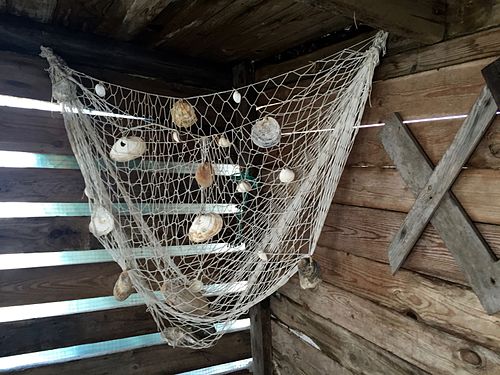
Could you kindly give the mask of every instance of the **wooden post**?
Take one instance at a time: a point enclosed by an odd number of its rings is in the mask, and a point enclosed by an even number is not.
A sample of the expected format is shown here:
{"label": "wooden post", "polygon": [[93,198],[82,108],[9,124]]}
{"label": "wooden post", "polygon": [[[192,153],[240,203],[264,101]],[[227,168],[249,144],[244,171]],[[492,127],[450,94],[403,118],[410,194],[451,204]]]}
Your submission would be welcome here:
{"label": "wooden post", "polygon": [[249,312],[250,320],[251,345],[253,361],[253,375],[272,375],[272,342],[271,327],[270,304],[269,298],[252,307]]}
{"label": "wooden post", "polygon": [[495,61],[482,69],[482,74],[490,91],[491,91],[493,97],[496,103],[498,108],[500,108],[500,58]]}

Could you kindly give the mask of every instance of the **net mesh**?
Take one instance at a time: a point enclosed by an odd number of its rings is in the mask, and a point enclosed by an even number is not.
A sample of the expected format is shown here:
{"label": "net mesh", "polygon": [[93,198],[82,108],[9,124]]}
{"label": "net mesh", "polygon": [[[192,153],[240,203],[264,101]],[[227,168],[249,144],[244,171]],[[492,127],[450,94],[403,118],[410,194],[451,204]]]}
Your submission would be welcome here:
{"label": "net mesh", "polygon": [[354,139],[370,91],[373,72],[385,45],[386,33],[380,32],[365,41],[326,58],[276,77],[233,90],[182,99],[143,92],[101,81],[69,68],[50,49],[42,47],[42,56],[48,60],[54,99],[60,103],[69,139],[83,175],[92,215],[89,228],[123,269],[114,291],[117,299],[124,299],[135,290],[142,296],[162,335],[171,345],[200,348],[213,345],[225,329],[252,306],[273,293],[296,272],[298,260],[313,254],[324,221]]}

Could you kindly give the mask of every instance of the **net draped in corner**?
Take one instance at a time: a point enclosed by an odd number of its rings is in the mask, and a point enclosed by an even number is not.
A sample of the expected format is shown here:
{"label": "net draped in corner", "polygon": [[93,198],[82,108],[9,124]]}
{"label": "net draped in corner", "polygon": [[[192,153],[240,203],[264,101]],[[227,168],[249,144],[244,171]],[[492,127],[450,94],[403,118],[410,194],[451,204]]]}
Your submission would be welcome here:
{"label": "net draped in corner", "polygon": [[356,134],[370,90],[374,69],[384,48],[387,34],[380,32],[365,41],[326,58],[273,78],[233,90],[181,99],[138,91],[101,81],[69,68],[50,49],[42,47],[42,56],[48,60],[53,87],[53,98],[61,104],[67,133],[84,178],[92,217],[90,228],[124,271],[135,291],[141,295],[165,339],[172,345],[197,348],[209,347],[248,309],[277,290],[296,272],[298,260],[313,254],[324,221]]}

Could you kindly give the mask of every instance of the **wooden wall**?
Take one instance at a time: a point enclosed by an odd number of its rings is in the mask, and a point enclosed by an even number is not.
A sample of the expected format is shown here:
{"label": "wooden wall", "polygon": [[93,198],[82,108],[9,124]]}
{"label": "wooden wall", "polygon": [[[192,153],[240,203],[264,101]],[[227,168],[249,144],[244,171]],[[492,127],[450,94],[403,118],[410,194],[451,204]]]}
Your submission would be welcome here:
{"label": "wooden wall", "polygon": [[[92,299],[86,312],[69,311],[60,315],[34,319],[18,320],[12,316],[5,321],[7,308],[18,305],[20,313],[42,311],[43,303],[79,300],[111,296],[114,283],[121,269],[114,262],[78,263],[69,265],[32,267],[0,270],[0,362],[10,356],[157,333],[156,325],[143,304],[123,308],[118,304],[92,308]],[[18,371],[31,374],[72,374],[80,372],[84,374],[171,374],[234,361],[251,357],[249,331],[245,330],[225,335],[215,347],[199,351],[169,347],[164,343],[115,352],[92,356],[75,361],[49,365]],[[0,218],[0,255],[25,253],[26,257],[37,255],[54,258],[53,252],[71,250],[81,258],[87,251],[102,248],[88,231],[89,217],[64,215],[40,217]],[[83,203],[83,182],[79,170],[50,168],[0,168],[0,202]],[[0,107],[0,151],[16,151],[57,155],[72,155],[60,114],[41,111]],[[34,54],[22,54],[0,45],[0,94],[50,101],[51,86],[48,77],[46,62]],[[96,70],[97,61],[93,59],[91,68],[81,63],[78,67],[88,73],[96,73],[99,78],[120,84],[164,94],[180,95],[209,90],[185,86],[175,81],[137,76],[113,69],[111,63],[107,69]],[[168,70],[173,71],[175,64],[170,64]],[[93,56],[98,58],[99,50]]]}
{"label": "wooden wall", "polygon": [[[360,130],[324,227],[315,255],[322,268],[323,283],[316,290],[302,291],[295,277],[271,299],[274,359],[278,374],[500,374],[500,313],[487,315],[466,282],[462,273],[434,229],[429,225],[400,272],[392,276],[388,265],[387,248],[414,201],[414,197],[401,178],[377,137],[378,127]],[[371,99],[371,107],[366,108],[363,124],[382,122],[390,112],[399,112],[405,120],[467,113],[484,83],[480,69],[500,55],[500,29],[496,28],[385,58],[377,71]],[[500,255],[500,120],[498,116],[453,186],[453,191],[496,254]],[[408,125],[435,165],[448,147],[461,124],[461,120],[447,120]],[[299,337],[301,333],[308,336],[313,344]]]}

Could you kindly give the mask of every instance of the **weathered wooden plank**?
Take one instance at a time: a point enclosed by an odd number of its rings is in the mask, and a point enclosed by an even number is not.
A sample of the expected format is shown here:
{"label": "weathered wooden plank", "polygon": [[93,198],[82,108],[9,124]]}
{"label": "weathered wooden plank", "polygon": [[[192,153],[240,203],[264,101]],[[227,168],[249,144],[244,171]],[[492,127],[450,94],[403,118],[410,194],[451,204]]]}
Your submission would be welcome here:
{"label": "weathered wooden plank", "polygon": [[338,362],[329,357],[319,350],[306,343],[282,325],[273,321],[272,326],[273,337],[274,359],[280,373],[289,375],[296,374],[330,374],[349,375],[354,374],[349,370],[341,366]]}
{"label": "weathered wooden plank", "polygon": [[[316,249],[315,256],[327,258],[330,250],[338,250],[388,264],[387,247],[395,233],[404,219],[405,214],[393,211],[382,210],[358,207],[339,205],[333,204],[326,221]],[[464,276],[440,237],[433,227],[429,225],[417,243],[404,268],[435,277],[466,285]],[[500,256],[500,226],[475,223],[479,230],[497,256]]]}
{"label": "weathered wooden plank", "polygon": [[477,0],[472,2],[465,0],[449,0],[447,3],[447,33],[448,37],[453,37],[457,35],[469,34],[479,30],[498,26],[500,23],[500,1],[496,0]]}
{"label": "weathered wooden plank", "polygon": [[112,295],[113,286],[121,270],[117,263],[102,263],[53,267],[45,267],[26,269],[0,270],[0,307],[58,301],[70,300],[95,297],[108,296]]}
{"label": "weathered wooden plank", "polygon": [[5,218],[0,218],[0,254],[19,253],[45,252],[78,249],[93,249],[102,248],[95,237],[89,233],[88,227],[89,223],[89,217],[43,217],[39,218],[13,218],[9,219]]}
{"label": "weathered wooden plank", "polygon": [[320,9],[330,14],[339,14],[349,17],[356,17],[357,20],[379,29],[382,29],[395,34],[403,36],[428,44],[439,42],[444,38],[445,29],[444,6],[436,2],[428,1],[416,3],[411,1],[386,1],[382,4],[375,4],[367,0],[354,3],[346,0],[327,1],[315,0],[299,0]]}
{"label": "weathered wooden plank", "polygon": [[243,331],[224,335],[214,347],[202,350],[179,348],[172,348],[166,344],[137,349],[67,362],[11,372],[15,374],[44,375],[81,373],[82,374],[107,375],[116,373],[123,374],[146,374],[157,375],[174,374],[224,363],[250,358],[250,339],[248,331]]}
{"label": "weathered wooden plank", "polygon": [[146,311],[146,306],[140,306],[85,313],[0,323],[0,328],[2,340],[10,344],[0,346],[0,356],[7,356],[83,344],[157,332],[157,327],[150,313]]}
{"label": "weathered wooden plank", "polygon": [[[394,169],[362,168],[346,168],[342,176],[334,198],[334,202],[342,204],[375,208],[404,212],[409,212],[415,200],[413,195],[402,179],[398,171]],[[500,171],[489,169],[464,169],[452,188],[453,192],[473,221],[487,223],[500,224],[498,213],[500,207],[497,202],[500,197],[500,187],[497,182],[500,175]]]}
{"label": "weathered wooden plank", "polygon": [[326,283],[321,283],[315,291],[305,291],[300,289],[297,278],[292,278],[290,282],[280,289],[280,292],[295,302],[308,307],[310,311],[319,315],[375,344],[427,372],[439,374],[443,373],[484,374],[495,374],[500,366],[500,355],[484,347],[428,326],[408,317],[383,307],[349,292]]}
{"label": "weathered wooden plank", "polygon": [[500,108],[500,59],[498,59],[481,70],[486,83],[496,103],[498,108]]}
{"label": "weathered wooden plank", "polygon": [[[500,301],[496,297],[500,292],[500,284],[496,285],[496,280],[500,278],[500,268],[494,264],[496,260],[489,247],[452,193],[445,192],[442,200],[431,219],[431,223],[443,239],[448,248],[465,274],[468,281],[487,312],[494,313],[500,309]],[[416,197],[423,188],[433,173],[433,166],[406,126],[402,124],[401,119],[395,114],[386,120],[386,125],[380,133],[381,140],[387,152],[394,161],[403,178]]]}
{"label": "weathered wooden plank", "polygon": [[[486,86],[482,91],[477,100],[456,136],[452,144],[430,176],[426,186],[422,188],[412,208],[388,249],[390,265],[393,273],[399,269],[423,231],[448,190],[456,179],[464,163],[470,156],[491,123],[495,115],[497,107],[488,88]],[[407,167],[411,169],[411,165],[400,164],[399,168]]]}
{"label": "weathered wooden plank", "polygon": [[[333,359],[337,365],[353,373],[370,375],[375,374],[422,374],[426,373],[415,366],[411,365],[376,345],[352,333],[329,320],[304,307],[293,302],[284,296],[272,297],[271,304],[272,311],[278,320],[289,327],[302,333],[311,338],[324,354]],[[275,350],[282,353],[286,351],[293,353],[294,349],[290,343],[275,339],[274,327],[278,324],[273,324],[273,346]],[[300,352],[294,356],[298,358],[291,363],[308,361],[305,355]],[[330,373],[334,372],[317,372],[317,374]],[[332,309],[332,314],[336,313]]]}
{"label": "weathered wooden plank", "polygon": [[498,327],[500,323],[500,316],[486,314],[473,292],[466,288],[439,280],[421,276],[414,272],[402,270],[395,276],[391,275],[386,264],[340,251],[331,250],[316,253],[315,258],[320,262],[323,280],[357,295],[405,314],[427,324],[469,339],[497,351],[500,347],[500,331]]}
{"label": "weathered wooden plank", "polygon": [[270,304],[269,299],[266,299],[261,302],[251,307],[249,311],[250,317],[250,329],[253,365],[253,370],[256,375],[272,375],[272,349],[271,326]]}

